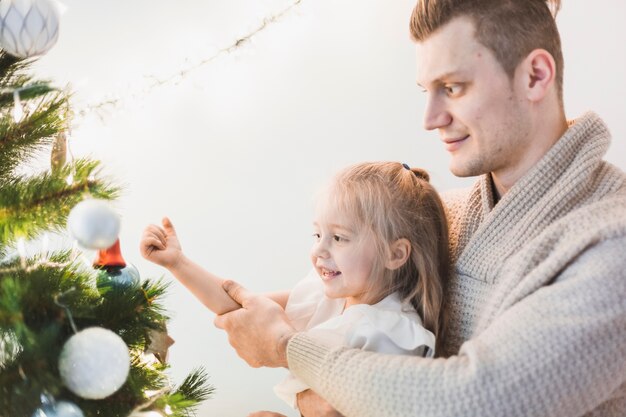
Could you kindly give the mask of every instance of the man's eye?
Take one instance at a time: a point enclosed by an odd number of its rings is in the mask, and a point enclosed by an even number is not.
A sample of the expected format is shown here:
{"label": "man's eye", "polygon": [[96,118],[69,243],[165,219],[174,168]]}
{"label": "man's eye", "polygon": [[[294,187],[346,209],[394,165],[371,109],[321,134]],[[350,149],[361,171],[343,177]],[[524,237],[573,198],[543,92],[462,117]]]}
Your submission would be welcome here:
{"label": "man's eye", "polygon": [[444,89],[447,95],[452,96],[458,95],[461,91],[461,86],[457,84],[447,84],[449,85],[444,85]]}

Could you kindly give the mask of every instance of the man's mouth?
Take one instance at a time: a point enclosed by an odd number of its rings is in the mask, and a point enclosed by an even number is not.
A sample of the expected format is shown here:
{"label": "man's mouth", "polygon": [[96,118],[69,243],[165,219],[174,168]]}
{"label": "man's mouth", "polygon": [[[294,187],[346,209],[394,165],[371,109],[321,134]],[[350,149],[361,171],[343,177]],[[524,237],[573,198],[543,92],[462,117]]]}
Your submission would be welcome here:
{"label": "man's mouth", "polygon": [[449,152],[453,152],[459,148],[459,147],[471,136],[467,135],[466,136],[455,138],[446,138],[442,140],[445,144],[446,150]]}

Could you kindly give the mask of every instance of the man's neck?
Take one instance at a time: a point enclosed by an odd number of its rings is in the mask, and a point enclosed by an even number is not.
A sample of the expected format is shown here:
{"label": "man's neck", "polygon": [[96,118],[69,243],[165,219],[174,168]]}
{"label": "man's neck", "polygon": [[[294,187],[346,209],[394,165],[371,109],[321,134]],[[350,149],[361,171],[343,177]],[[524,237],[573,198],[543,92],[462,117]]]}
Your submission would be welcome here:
{"label": "man's neck", "polygon": [[516,166],[508,167],[497,171],[491,172],[491,177],[493,189],[494,204],[498,202],[503,195],[521,178],[535,166],[563,135],[568,128],[568,122],[563,114],[556,122],[551,125],[543,125],[543,130],[533,135],[537,139],[533,145],[527,151],[525,157]]}

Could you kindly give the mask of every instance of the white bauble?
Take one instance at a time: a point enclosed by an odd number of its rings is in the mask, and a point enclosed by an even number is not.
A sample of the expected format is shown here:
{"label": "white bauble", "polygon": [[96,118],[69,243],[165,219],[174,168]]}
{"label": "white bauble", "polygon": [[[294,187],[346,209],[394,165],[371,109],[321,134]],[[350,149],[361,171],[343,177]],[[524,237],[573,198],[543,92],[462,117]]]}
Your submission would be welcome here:
{"label": "white bauble", "polygon": [[108,397],[120,388],[126,381],[130,367],[130,357],[128,348],[122,339],[112,331],[98,327],[92,327],[81,331],[69,338],[63,347],[59,359],[59,369],[61,377],[66,387],[75,394],[86,399],[102,399]]}
{"label": "white bauble", "polygon": [[73,403],[64,401],[60,401],[51,404],[47,404],[38,409],[33,413],[31,417],[85,417],[81,409]]}
{"label": "white bauble", "polygon": [[59,12],[57,6],[50,0],[1,0],[0,5],[0,47],[12,55],[22,58],[30,57],[44,54],[55,44],[58,38],[59,26]]}
{"label": "white bauble", "polygon": [[69,232],[78,242],[83,247],[89,249],[106,249],[112,246],[118,238],[120,227],[120,221],[119,217],[106,201],[97,199],[86,199],[77,204],[71,211],[68,217],[67,224]]}

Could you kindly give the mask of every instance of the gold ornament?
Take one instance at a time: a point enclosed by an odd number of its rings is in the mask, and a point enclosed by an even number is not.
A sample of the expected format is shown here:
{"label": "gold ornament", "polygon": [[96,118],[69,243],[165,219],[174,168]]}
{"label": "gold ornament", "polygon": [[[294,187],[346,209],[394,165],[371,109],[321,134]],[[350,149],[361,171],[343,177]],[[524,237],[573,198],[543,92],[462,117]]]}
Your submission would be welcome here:
{"label": "gold ornament", "polygon": [[167,359],[169,347],[175,343],[174,339],[168,335],[166,326],[167,325],[163,324],[162,329],[156,330],[151,330],[149,333],[149,341],[148,345],[145,350],[145,354],[153,354],[158,359],[161,364],[167,364]]}
{"label": "gold ornament", "polygon": [[65,132],[60,132],[54,139],[53,145],[51,153],[51,167],[53,172],[57,171],[65,165],[67,157],[67,136]]}

